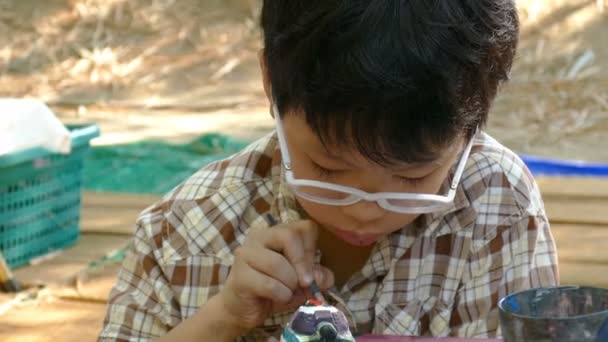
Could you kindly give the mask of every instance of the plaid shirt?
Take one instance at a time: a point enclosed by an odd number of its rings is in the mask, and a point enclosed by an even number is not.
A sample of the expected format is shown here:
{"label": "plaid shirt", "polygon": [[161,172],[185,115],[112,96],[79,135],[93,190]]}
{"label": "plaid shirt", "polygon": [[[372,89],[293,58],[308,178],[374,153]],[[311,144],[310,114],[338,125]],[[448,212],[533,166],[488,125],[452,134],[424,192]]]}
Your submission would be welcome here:
{"label": "plaid shirt", "polygon": [[[531,174],[515,154],[483,132],[477,137],[452,206],[444,212],[422,215],[412,223],[382,239],[376,244],[366,264],[349,279],[341,289],[333,289],[342,299],[361,333],[474,337],[493,337],[499,334],[497,303],[502,296],[525,288],[558,285],[557,253],[538,188]],[[134,238],[110,297],[108,310],[99,341],[140,341],[163,335],[191,316],[211,297],[221,290],[234,259],[234,251],[245,241],[249,227],[266,224],[265,214],[270,213],[282,222],[303,218],[304,214],[284,182],[276,134],[272,133],[230,158],[203,168],[157,203],[144,211],[138,219]],[[242,337],[243,341],[276,341],[292,312],[274,314],[259,328]]]}

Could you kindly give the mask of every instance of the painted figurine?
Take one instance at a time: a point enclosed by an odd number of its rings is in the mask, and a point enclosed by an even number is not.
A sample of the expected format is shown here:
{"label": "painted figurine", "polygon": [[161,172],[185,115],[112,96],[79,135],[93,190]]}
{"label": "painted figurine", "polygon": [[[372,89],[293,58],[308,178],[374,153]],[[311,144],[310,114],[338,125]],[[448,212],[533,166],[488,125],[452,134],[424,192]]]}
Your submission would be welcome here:
{"label": "painted figurine", "polygon": [[327,304],[320,300],[310,299],[296,311],[288,324],[284,329],[281,338],[281,342],[329,342],[333,341],[338,342],[354,342],[355,340],[350,331],[347,319],[343,313],[335,307]]}

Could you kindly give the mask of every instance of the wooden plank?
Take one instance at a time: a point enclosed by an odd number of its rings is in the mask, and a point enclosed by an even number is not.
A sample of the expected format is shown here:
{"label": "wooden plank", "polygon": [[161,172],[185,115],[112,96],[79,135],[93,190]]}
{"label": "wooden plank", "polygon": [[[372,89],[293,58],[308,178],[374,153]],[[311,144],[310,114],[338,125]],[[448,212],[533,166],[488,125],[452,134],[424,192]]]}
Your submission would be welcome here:
{"label": "wooden plank", "polygon": [[43,284],[47,286],[58,286],[73,282],[75,275],[80,271],[84,269],[93,261],[98,260],[112,252],[122,249],[128,244],[129,238],[122,236],[105,235],[95,234],[83,234],[76,245],[63,251],[47,260],[41,262],[40,264],[32,265],[14,270],[16,279],[25,285],[36,285]]}
{"label": "wooden plank", "polygon": [[116,193],[103,193],[84,191],[82,199],[83,207],[89,207],[122,208],[131,208],[139,210],[142,210],[161,199],[161,196],[142,194]]}
{"label": "wooden plank", "polygon": [[85,341],[96,341],[101,328],[107,305],[101,304],[59,300],[47,301],[40,302],[36,301],[29,304],[14,306],[0,318],[0,340],[4,342],[20,342],[24,341],[37,342],[45,342],[64,341],[68,342]]}
{"label": "wooden plank", "polygon": [[549,220],[553,223],[561,223],[597,225],[608,225],[608,199],[604,200],[596,199],[566,198],[556,198],[548,196],[544,197],[545,207]]}
{"label": "wooden plank", "polygon": [[552,224],[551,229],[556,242],[560,262],[588,263],[589,264],[603,264],[608,266],[608,248],[606,248],[608,239],[608,226],[596,226],[574,225]]}
{"label": "wooden plank", "polygon": [[552,177],[540,176],[535,178],[543,195],[549,197],[576,197],[599,198],[608,200],[608,178],[576,177]]}
{"label": "wooden plank", "polygon": [[141,211],[139,209],[129,208],[112,208],[87,206],[82,209],[82,212],[80,228],[82,232],[89,233],[97,233],[101,234],[105,233],[132,236],[134,232],[136,221]]}
{"label": "wooden plank", "polygon": [[543,196],[548,216],[551,221],[557,223],[582,223],[591,224],[608,225],[608,178],[574,177],[537,177],[536,179]]}
{"label": "wooden plank", "polygon": [[584,285],[591,286],[608,287],[608,264],[592,264],[586,263],[564,262],[559,265],[561,284],[566,285]]}
{"label": "wooden plank", "polygon": [[573,225],[553,224],[551,228],[556,242],[558,252],[560,276],[562,284],[571,284],[608,287],[608,248],[606,248],[606,242],[608,238],[608,226],[591,226],[579,224]]}
{"label": "wooden plank", "polygon": [[160,199],[160,196],[131,194],[103,193],[85,192],[83,195],[83,204],[81,220],[81,231],[93,233],[103,233],[122,234],[132,236],[136,220],[141,212],[146,208]]}
{"label": "wooden plank", "polygon": [[[123,262],[112,261],[100,267],[83,270],[77,275],[74,287],[67,289],[69,291],[56,292],[59,296],[83,299],[91,301],[103,302],[107,302],[110,292],[116,281],[117,276]],[[71,289],[74,293],[69,293]]]}

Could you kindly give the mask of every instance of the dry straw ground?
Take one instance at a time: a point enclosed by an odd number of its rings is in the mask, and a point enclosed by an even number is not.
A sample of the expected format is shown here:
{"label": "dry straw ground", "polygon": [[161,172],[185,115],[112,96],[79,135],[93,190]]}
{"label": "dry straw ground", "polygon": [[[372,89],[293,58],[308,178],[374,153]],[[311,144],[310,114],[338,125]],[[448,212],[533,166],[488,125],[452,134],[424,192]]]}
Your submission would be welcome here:
{"label": "dry straw ground", "polygon": [[[119,116],[129,112],[156,109],[155,114],[163,115],[164,111],[208,112],[220,109],[264,107],[265,102],[260,85],[256,53],[261,45],[257,22],[259,0],[0,0],[0,96],[34,96],[42,98],[61,111],[76,114],[101,108],[111,115]],[[565,158],[608,162],[608,33],[608,5],[602,0],[517,0],[523,25],[519,54],[512,75],[512,82],[504,88],[493,109],[489,131],[518,152]]]}

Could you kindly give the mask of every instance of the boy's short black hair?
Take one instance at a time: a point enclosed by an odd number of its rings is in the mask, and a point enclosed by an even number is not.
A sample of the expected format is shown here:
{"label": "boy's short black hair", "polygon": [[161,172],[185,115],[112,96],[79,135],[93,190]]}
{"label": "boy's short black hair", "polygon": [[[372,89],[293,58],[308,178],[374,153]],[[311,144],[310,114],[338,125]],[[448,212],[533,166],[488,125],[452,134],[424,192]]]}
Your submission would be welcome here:
{"label": "boy's short black hair", "polygon": [[383,165],[390,165],[396,162],[424,162],[435,158],[460,135],[471,138],[477,126],[485,125],[490,107],[500,83],[508,79],[518,40],[519,22],[514,0],[264,0],[261,22],[264,33],[264,55],[272,86],[273,97],[281,113],[289,109],[303,114],[307,123],[317,134],[323,143],[352,146],[368,159]]}

